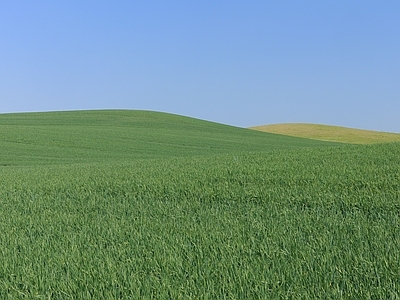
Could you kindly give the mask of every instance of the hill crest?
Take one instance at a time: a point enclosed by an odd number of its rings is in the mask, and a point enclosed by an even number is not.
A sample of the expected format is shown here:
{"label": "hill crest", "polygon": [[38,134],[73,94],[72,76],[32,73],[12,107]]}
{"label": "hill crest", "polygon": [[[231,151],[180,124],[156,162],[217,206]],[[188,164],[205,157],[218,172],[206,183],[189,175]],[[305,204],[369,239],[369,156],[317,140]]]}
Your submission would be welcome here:
{"label": "hill crest", "polygon": [[0,164],[7,165],[77,163],[156,158],[246,152],[254,152],[276,150],[301,147],[314,147],[335,145],[335,144],[293,137],[283,136],[236,127],[173,114],[150,111],[126,110],[95,110],[93,111],[80,111],[29,113],[0,114]]}

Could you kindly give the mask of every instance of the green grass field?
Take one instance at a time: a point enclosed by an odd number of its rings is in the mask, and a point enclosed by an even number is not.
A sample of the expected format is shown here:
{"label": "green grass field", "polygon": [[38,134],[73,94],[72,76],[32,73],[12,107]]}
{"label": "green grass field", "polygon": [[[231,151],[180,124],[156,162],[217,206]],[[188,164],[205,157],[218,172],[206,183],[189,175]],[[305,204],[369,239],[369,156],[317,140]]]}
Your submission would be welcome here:
{"label": "green grass field", "polygon": [[65,163],[119,161],[139,159],[217,154],[236,152],[261,151],[299,147],[309,147],[326,145],[328,144],[309,140],[262,133],[250,130],[170,114],[145,111],[77,111],[67,112],[8,114],[0,115],[0,164],[6,165],[49,164],[61,164]]}
{"label": "green grass field", "polygon": [[400,134],[375,131],[349,128],[344,127],[314,124],[294,123],[290,123],[286,124],[274,124],[261,126],[257,126],[250,128],[252,129],[264,132],[280,134],[290,136],[314,139],[317,140],[330,141],[357,144],[373,144],[377,143],[400,142]]}
{"label": "green grass field", "polygon": [[400,299],[400,143],[372,145],[341,145],[264,133],[166,114],[130,111],[57,113],[0,115],[0,252],[0,299],[336,299]]}

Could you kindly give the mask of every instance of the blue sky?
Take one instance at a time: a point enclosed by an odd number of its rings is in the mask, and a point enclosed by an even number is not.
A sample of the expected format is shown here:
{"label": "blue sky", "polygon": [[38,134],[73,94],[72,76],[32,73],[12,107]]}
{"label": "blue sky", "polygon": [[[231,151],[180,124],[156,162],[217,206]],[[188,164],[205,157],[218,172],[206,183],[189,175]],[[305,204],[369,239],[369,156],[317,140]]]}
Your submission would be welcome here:
{"label": "blue sky", "polygon": [[0,113],[11,112],[119,108],[164,111],[244,127],[256,125],[289,122],[319,123],[395,132],[400,132],[400,1],[180,1],[176,0],[164,1],[51,1],[40,0],[36,1],[0,1]]}

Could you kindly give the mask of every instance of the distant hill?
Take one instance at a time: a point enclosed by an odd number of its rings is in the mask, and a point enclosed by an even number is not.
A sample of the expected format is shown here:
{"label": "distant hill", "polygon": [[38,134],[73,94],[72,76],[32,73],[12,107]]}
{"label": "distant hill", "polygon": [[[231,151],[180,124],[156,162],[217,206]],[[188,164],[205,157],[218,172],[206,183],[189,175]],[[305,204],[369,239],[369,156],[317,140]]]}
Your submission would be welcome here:
{"label": "distant hill", "polygon": [[251,151],[266,151],[286,148],[327,146],[335,144],[305,139],[278,135],[225,125],[171,114],[148,111],[124,110],[99,111],[80,111],[0,114],[0,165],[20,165],[74,163],[140,159],[225,153]]}
{"label": "distant hill", "polygon": [[340,142],[344,143],[365,144],[396,142],[400,142],[400,134],[366,130],[357,129],[335,126],[313,124],[291,123],[286,124],[277,124],[251,127],[251,129],[264,132],[286,135],[289,136],[306,138],[318,140]]}

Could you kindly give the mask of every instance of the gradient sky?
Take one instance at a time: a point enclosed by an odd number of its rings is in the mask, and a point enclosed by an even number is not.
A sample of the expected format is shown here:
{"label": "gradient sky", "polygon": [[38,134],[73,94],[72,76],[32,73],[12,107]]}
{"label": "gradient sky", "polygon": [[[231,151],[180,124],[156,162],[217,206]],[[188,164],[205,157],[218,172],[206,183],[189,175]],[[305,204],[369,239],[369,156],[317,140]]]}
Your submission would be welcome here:
{"label": "gradient sky", "polygon": [[400,132],[400,1],[233,1],[151,1],[53,1],[17,1],[0,1],[0,113],[11,112],[119,108],[164,111],[244,127],[266,124],[289,122],[319,123],[395,132]]}

